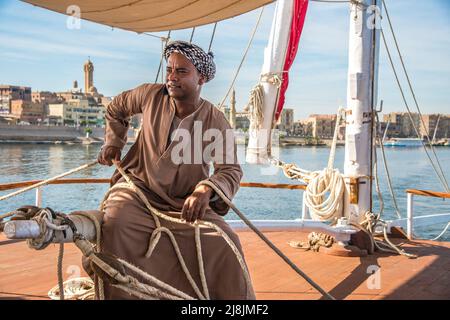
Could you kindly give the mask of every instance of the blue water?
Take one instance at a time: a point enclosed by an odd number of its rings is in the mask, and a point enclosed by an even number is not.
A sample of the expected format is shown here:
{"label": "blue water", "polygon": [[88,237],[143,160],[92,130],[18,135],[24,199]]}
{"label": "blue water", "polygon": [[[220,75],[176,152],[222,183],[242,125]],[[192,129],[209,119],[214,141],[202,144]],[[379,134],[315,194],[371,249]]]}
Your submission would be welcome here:
{"label": "blue water", "polygon": [[[4,183],[49,178],[94,160],[99,150],[100,145],[55,145],[33,144],[0,144],[0,183]],[[402,216],[406,217],[406,189],[410,188],[439,191],[443,190],[426,157],[424,150],[420,148],[386,148],[388,162],[398,203]],[[234,200],[236,204],[250,219],[292,219],[299,218],[301,214],[302,194],[300,190],[241,188]],[[78,185],[51,185],[43,188],[43,205],[64,212],[98,208],[101,199],[109,186],[105,184]],[[286,162],[295,163],[302,168],[310,170],[323,169],[327,164],[330,149],[325,147],[286,147],[280,149],[279,158]],[[286,178],[281,171],[274,171],[260,166],[243,164],[244,175],[243,182],[299,183]],[[450,212],[450,201],[436,198],[415,197],[415,215],[421,215]],[[34,204],[35,192],[31,191],[7,200],[0,202],[0,213],[7,212],[26,204]],[[385,201],[384,219],[392,219],[396,217],[386,183],[386,177],[380,160],[379,174],[382,193]],[[98,165],[69,177],[98,178],[110,178],[113,168]],[[443,147],[435,149],[446,174],[446,178],[450,183],[450,148]],[[445,224],[415,228],[416,235],[425,238],[431,238],[440,233]],[[343,169],[344,147],[337,147],[335,167]],[[379,209],[378,200],[374,196],[374,210]],[[243,146],[239,146],[239,156],[243,158],[244,150]],[[227,219],[239,219],[231,211]],[[443,238],[444,240],[450,241],[450,231]],[[12,191],[3,191],[0,195],[4,195]]]}

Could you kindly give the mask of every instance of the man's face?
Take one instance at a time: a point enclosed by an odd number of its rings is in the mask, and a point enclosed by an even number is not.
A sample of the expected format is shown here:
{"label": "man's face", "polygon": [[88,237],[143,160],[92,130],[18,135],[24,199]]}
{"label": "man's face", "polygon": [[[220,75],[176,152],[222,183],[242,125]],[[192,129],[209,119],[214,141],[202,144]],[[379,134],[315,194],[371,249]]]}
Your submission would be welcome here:
{"label": "man's face", "polygon": [[186,57],[179,53],[174,52],[168,58],[166,70],[166,87],[170,97],[180,100],[189,100],[190,98],[194,98],[200,94],[201,85],[205,82],[203,78],[194,66]]}

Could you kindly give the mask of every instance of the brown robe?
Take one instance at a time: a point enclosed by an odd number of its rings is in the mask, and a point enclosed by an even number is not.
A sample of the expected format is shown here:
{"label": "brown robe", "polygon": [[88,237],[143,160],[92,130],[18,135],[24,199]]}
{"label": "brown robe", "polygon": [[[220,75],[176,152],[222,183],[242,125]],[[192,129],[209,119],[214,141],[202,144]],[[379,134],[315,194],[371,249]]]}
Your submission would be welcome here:
{"label": "brown robe", "polygon": [[[209,128],[219,129],[222,134],[223,151],[215,151],[216,158],[224,160],[213,162],[214,173],[209,177],[210,167],[206,160],[196,164],[179,164],[172,162],[171,153],[180,139],[171,142],[169,135],[175,114],[175,106],[164,85],[158,84],[144,84],[132,90],[124,92],[115,98],[107,108],[106,121],[105,145],[117,146],[123,148],[126,142],[129,120],[131,116],[141,113],[143,118],[141,130],[135,142],[122,160],[121,165],[155,208],[178,218],[185,200],[194,190],[197,184],[203,180],[208,180],[215,184],[231,200],[236,193],[243,173],[237,159],[235,143],[225,143],[231,137],[224,132],[231,127],[221,112],[206,100],[191,114],[182,120],[178,127],[188,130],[193,136],[194,121],[201,121],[203,134]],[[117,190],[112,193],[106,202],[104,221],[102,228],[102,247],[104,252],[111,253],[132,263],[153,276],[196,298],[195,293],[182,270],[168,236],[163,234],[156,249],[150,258],[145,258],[149,239],[155,227],[154,221],[143,203],[132,190]],[[209,229],[202,229],[201,238],[206,277],[211,299],[255,299],[253,287],[246,285],[242,269],[230,247],[218,233]],[[201,289],[193,227],[162,221],[162,225],[173,231],[187,265],[198,287]],[[227,233],[242,254],[242,250],[238,237],[221,216],[225,215],[230,209],[221,198],[211,202],[204,219],[216,224]],[[133,297],[116,288],[105,285],[105,295],[106,299],[129,299]],[[112,176],[112,185],[123,179],[117,171]],[[203,151],[210,142],[200,141],[199,145]],[[191,143],[192,161],[194,156],[195,142]],[[229,163],[230,155],[234,163]]]}

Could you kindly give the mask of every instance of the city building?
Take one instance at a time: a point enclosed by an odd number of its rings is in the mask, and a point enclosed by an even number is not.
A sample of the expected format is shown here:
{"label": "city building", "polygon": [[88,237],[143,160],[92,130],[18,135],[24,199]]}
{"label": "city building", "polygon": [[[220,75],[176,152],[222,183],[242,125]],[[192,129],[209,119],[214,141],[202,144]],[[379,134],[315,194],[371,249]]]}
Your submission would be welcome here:
{"label": "city building", "polygon": [[11,101],[16,100],[31,101],[31,87],[18,86],[8,85],[0,85],[0,114],[6,114],[10,113],[11,107]]}
{"label": "city building", "polygon": [[[383,122],[385,122],[388,129],[387,128],[386,137],[400,137],[404,138],[409,137],[417,137],[414,127],[415,125],[419,130],[420,126],[420,118],[418,113],[411,113],[411,117],[408,112],[391,112],[391,113],[383,115]],[[389,125],[386,124],[389,123]]]}
{"label": "city building", "polygon": [[[335,127],[336,121],[336,115],[317,114],[311,114],[303,123],[304,128],[306,128],[305,133],[307,133],[305,136],[309,137],[327,139],[332,139],[334,134]],[[339,139],[342,137],[338,137]]]}
{"label": "city building", "polygon": [[90,58],[88,58],[88,59],[84,65],[84,71],[85,77],[84,75],[85,85],[85,92],[83,92],[87,95],[98,95],[97,89],[94,85],[94,80],[93,76],[94,70],[94,66],[92,62],[91,63]]}
{"label": "city building", "polygon": [[276,125],[276,129],[283,131],[290,135],[294,134],[294,109],[284,108],[278,120]]}
{"label": "city building", "polygon": [[10,114],[14,117],[21,121],[26,122],[30,124],[39,124],[44,121],[45,117],[45,111],[44,106],[42,103],[23,100],[11,100],[11,110]]}
{"label": "city building", "polygon": [[435,140],[445,138],[449,138],[450,136],[449,128],[450,124],[450,115],[440,114],[424,114],[423,117],[423,122],[420,123],[420,134],[422,138],[425,138],[427,134],[432,140],[434,138]]}
{"label": "city building", "polygon": [[101,105],[99,105],[95,99],[91,97],[81,99],[71,99],[62,103],[54,104],[49,104],[49,111],[48,118],[49,124],[64,125],[87,126],[85,125],[103,126],[104,124],[105,108]]}

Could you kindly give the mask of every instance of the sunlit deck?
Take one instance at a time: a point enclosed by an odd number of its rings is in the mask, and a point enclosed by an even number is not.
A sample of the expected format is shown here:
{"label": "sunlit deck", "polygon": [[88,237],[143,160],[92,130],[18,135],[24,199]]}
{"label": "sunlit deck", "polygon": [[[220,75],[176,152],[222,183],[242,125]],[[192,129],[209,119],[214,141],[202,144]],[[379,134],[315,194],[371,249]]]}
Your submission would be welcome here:
{"label": "sunlit deck", "polygon": [[[293,261],[308,275],[321,286],[338,299],[450,299],[450,244],[446,242],[427,241],[423,240],[408,241],[401,247],[418,255],[418,259],[409,259],[402,256],[380,253],[361,258],[334,256],[291,248],[287,243],[292,240],[306,240],[307,233],[292,231],[266,231],[265,234]],[[58,245],[52,245],[41,251],[29,250],[25,242],[16,242],[5,239],[4,235],[0,235],[0,299],[48,299],[47,291],[57,284],[56,268]],[[237,231],[242,243],[256,293],[258,299],[320,299],[321,295],[291,269],[251,231]],[[79,270],[84,275],[81,266],[81,253],[72,243],[65,246],[64,267],[66,279]],[[367,281],[371,274],[369,266],[380,266],[379,289],[373,278]]]}

